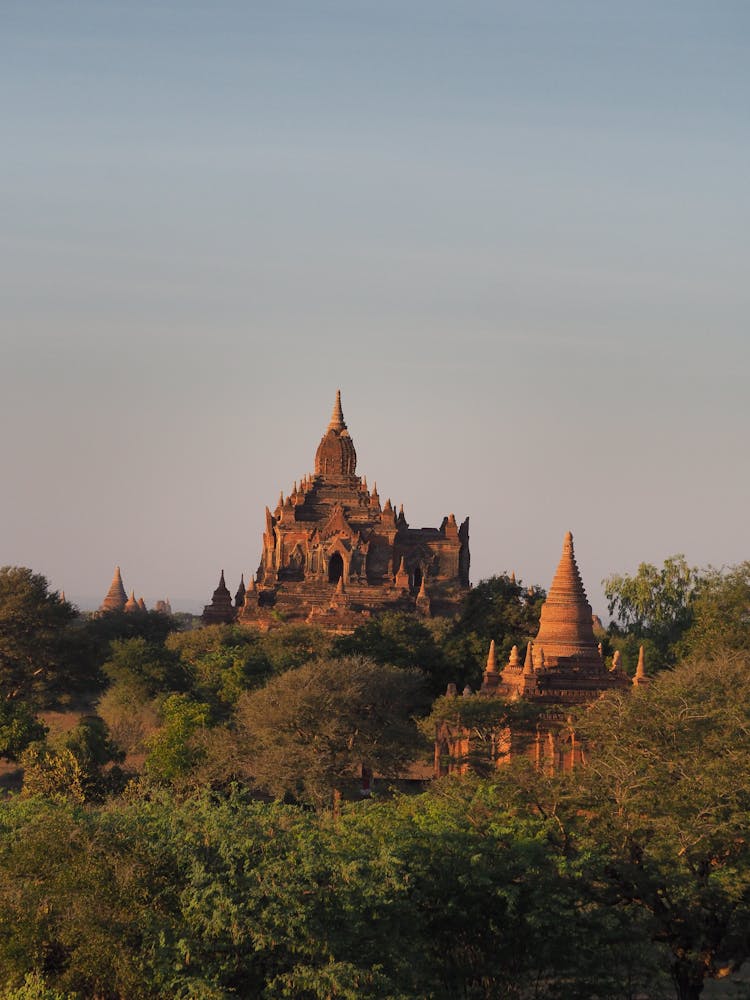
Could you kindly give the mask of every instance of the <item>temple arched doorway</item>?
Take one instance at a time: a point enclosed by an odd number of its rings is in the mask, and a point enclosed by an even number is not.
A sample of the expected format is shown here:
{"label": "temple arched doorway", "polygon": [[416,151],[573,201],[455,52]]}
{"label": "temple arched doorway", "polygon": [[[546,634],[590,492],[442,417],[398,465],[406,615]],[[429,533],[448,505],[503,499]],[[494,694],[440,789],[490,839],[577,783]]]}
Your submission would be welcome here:
{"label": "temple arched doorway", "polygon": [[335,553],[330,559],[328,565],[328,578],[330,583],[335,584],[342,578],[344,571],[343,559],[339,553]]}

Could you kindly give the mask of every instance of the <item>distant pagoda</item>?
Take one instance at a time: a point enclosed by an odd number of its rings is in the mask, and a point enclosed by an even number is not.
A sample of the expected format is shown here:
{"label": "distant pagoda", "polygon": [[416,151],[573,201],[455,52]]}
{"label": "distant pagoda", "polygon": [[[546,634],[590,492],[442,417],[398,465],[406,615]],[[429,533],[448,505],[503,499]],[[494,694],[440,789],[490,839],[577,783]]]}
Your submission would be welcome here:
{"label": "distant pagoda", "polygon": [[261,564],[246,588],[243,580],[233,602],[223,577],[203,615],[204,623],[233,621],[268,629],[283,622],[310,622],[336,632],[350,632],[370,616],[388,610],[406,610],[422,615],[455,615],[469,588],[469,532],[468,517],[459,527],[453,514],[446,516],[439,528],[409,528],[402,504],[397,514],[389,498],[382,507],[376,485],[368,489],[366,478],[356,475],[357,454],[343,415],[341,396],[337,391],[330,421],[315,453],[314,473],[304,475],[286,497],[282,493],[274,510],[266,509]]}
{"label": "distant pagoda", "polygon": [[120,612],[124,611],[128,598],[123,584],[120,567],[119,565],[115,567],[114,575],[108,591],[99,609],[100,612]]}

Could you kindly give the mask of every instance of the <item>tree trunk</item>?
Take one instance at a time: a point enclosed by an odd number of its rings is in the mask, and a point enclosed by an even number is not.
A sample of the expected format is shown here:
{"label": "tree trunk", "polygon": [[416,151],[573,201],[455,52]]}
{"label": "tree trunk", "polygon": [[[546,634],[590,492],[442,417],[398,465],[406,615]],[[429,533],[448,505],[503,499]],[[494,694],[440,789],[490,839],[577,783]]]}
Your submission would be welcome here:
{"label": "tree trunk", "polygon": [[676,959],[672,965],[671,972],[678,1000],[699,1000],[704,988],[705,972],[705,967],[702,962],[691,961],[687,959]]}

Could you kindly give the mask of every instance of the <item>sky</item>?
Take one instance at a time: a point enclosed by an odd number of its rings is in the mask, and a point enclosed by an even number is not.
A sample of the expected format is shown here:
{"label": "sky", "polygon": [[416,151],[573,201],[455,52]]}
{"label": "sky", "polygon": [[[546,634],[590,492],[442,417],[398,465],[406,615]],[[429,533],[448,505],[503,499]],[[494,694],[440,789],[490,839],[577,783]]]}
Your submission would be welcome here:
{"label": "sky", "polygon": [[168,595],[176,609],[199,610],[209,599],[223,567],[231,590],[258,567],[265,508],[310,470],[338,388],[358,456],[358,471],[404,509],[411,526],[438,526],[447,512],[471,519],[472,582],[506,571],[548,588],[568,529],[593,609],[606,615],[601,579],[682,552],[693,565],[729,565],[749,558],[750,309],[750,6],[743,0],[607,0],[252,2],[173,0],[0,0],[0,450],[0,564],[29,565],[84,609],[99,604],[119,563],[126,586],[151,603]]}

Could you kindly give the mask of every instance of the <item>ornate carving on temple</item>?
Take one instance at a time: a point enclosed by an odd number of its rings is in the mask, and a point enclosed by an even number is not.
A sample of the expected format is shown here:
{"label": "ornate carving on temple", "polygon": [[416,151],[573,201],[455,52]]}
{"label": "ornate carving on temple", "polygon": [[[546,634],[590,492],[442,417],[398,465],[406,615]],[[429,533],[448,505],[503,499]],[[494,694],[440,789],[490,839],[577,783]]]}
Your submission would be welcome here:
{"label": "ornate carving on temple", "polygon": [[[389,610],[410,610],[423,615],[452,615],[458,612],[469,586],[469,530],[468,517],[459,527],[453,514],[446,516],[439,528],[412,528],[401,504],[397,515],[389,498],[382,509],[376,483],[370,491],[365,477],[357,476],[357,454],[343,414],[341,394],[337,391],[331,418],[315,453],[313,473],[298,477],[286,499],[283,490],[274,509],[266,508],[261,560],[252,594],[238,595],[231,616],[224,594],[218,588],[202,617],[208,622],[233,619],[267,629],[283,622],[313,621],[335,631],[351,631],[370,615]],[[334,598],[340,581],[346,599]]]}

